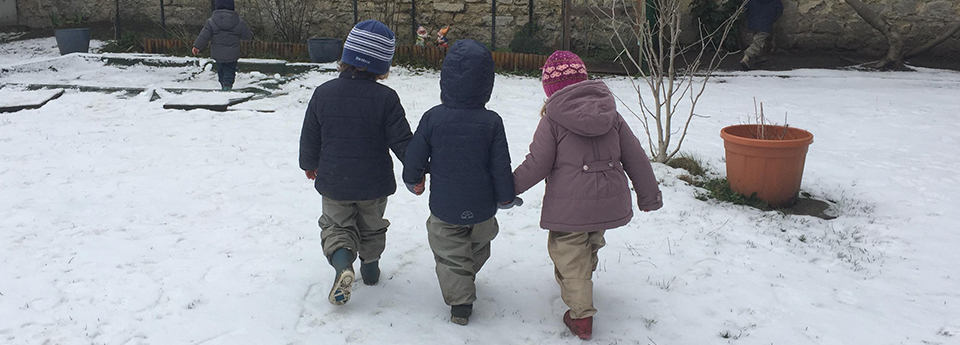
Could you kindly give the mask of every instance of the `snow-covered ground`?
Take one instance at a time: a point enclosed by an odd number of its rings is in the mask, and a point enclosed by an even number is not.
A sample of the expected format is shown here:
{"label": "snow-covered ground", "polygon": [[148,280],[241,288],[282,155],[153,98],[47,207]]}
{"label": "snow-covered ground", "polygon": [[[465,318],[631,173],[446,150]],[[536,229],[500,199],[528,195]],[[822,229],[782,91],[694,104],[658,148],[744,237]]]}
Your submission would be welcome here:
{"label": "snow-covered ground", "polygon": [[[58,57],[60,56],[55,37],[49,37],[43,38],[0,43],[0,67],[5,67],[5,65],[15,64]],[[95,40],[91,40],[90,45],[91,52],[97,53],[104,44],[104,41]],[[17,34],[9,34],[11,38]],[[1,38],[0,42],[4,42]]]}
{"label": "snow-covered ground", "polygon": [[[546,250],[546,233],[538,228],[542,184],[525,194],[526,205],[498,214],[502,232],[493,243],[493,255],[478,278],[479,296],[469,327],[448,323],[449,310],[442,302],[426,237],[427,199],[401,191],[391,198],[386,217],[392,222],[382,263],[383,279],[378,286],[356,285],[351,303],[337,308],[325,301],[334,274],[322,257],[316,221],[320,214],[319,197],[297,166],[299,129],[312,89],[336,74],[312,72],[281,86],[277,97],[255,100],[229,112],[164,110],[149,92],[134,96],[71,91],[40,109],[0,115],[0,344],[581,344],[559,321],[564,310]],[[638,214],[630,225],[609,232],[595,279],[596,317],[593,344],[960,344],[960,216],[958,212],[960,145],[960,73],[932,70],[907,73],[877,73],[809,70],[773,73],[736,73],[712,81],[683,147],[723,172],[720,127],[750,121],[755,97],[773,119],[787,112],[790,125],[810,130],[816,136],[807,158],[802,190],[837,203],[841,216],[829,221],[695,199],[696,189],[676,179],[683,172],[655,163],[666,205],[661,211]],[[490,107],[504,118],[514,166],[525,156],[545,96],[537,79],[498,75]],[[422,113],[439,102],[438,73],[399,70],[385,83],[398,91],[412,126],[416,126]],[[127,85],[170,83],[199,71],[184,67],[153,73],[145,69],[106,70],[77,61],[76,84],[103,83],[89,76],[122,76]],[[49,42],[0,44],[0,66],[43,56]],[[0,82],[52,83],[61,79],[50,72],[0,74]],[[626,78],[610,78],[606,82],[624,100],[636,99]],[[211,89],[217,87],[215,74],[207,70],[183,82]],[[639,121],[628,118],[636,133],[643,136]],[[246,73],[239,80],[260,78]]]}

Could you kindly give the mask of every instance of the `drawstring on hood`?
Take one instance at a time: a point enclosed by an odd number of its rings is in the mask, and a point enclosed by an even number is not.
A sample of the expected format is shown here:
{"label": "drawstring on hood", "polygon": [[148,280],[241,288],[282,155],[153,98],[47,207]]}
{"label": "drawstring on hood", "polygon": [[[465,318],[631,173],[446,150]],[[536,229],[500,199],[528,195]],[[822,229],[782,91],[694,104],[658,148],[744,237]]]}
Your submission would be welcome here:
{"label": "drawstring on hood", "polygon": [[601,81],[596,80],[592,81],[583,81],[566,87],[552,95],[546,102],[546,117],[574,133],[586,137],[596,137],[607,133],[612,129],[618,114],[615,99],[607,86]]}

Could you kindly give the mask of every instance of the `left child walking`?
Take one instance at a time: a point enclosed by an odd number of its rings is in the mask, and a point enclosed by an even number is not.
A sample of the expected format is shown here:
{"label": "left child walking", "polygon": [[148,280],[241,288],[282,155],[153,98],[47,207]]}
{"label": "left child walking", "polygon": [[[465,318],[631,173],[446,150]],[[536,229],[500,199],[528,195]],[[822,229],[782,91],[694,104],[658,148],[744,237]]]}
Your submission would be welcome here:
{"label": "left child walking", "polygon": [[253,40],[253,35],[245,22],[235,11],[234,0],[217,0],[215,10],[212,16],[206,22],[195,42],[192,49],[193,55],[197,55],[210,43],[211,56],[218,64],[218,77],[222,90],[227,91],[231,90],[235,81],[235,77],[237,70],[237,63],[240,57],[240,40]]}
{"label": "left child walking", "polygon": [[328,299],[333,305],[343,305],[349,301],[355,276],[352,263],[359,257],[361,261],[360,271],[364,284],[375,285],[380,277],[379,260],[384,248],[389,221],[383,218],[388,196],[395,193],[396,187],[390,150],[402,161],[412,134],[397,93],[389,87],[378,82],[388,76],[394,52],[395,35],[386,25],[375,20],[367,20],[356,25],[346,39],[339,67],[341,71],[339,77],[324,83],[315,90],[306,112],[300,139],[299,165],[309,179],[315,180],[315,187],[322,197],[322,215],[319,220],[321,242],[324,254],[335,271],[335,278]]}

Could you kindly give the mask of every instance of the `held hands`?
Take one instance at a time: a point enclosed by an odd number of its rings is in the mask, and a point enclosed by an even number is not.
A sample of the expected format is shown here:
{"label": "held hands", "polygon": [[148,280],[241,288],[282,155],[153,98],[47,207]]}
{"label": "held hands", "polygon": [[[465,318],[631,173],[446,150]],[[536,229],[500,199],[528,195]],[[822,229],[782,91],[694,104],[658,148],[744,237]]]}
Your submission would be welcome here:
{"label": "held hands", "polygon": [[[198,55],[200,54],[200,50],[198,48],[194,47],[193,46],[192,51],[193,55]],[[311,179],[313,179],[312,177]]]}
{"label": "held hands", "polygon": [[315,180],[317,175],[316,172],[316,170],[306,170],[305,173],[306,177],[310,180]]}
{"label": "held hands", "polygon": [[511,201],[507,203],[500,203],[497,205],[499,209],[509,209],[516,206],[516,207],[521,206],[523,205],[523,201],[520,197],[516,197]]}
{"label": "held hands", "polygon": [[424,192],[425,188],[425,179],[421,180],[418,184],[413,184],[405,183],[406,186],[409,191],[414,194],[418,196],[422,194]]}

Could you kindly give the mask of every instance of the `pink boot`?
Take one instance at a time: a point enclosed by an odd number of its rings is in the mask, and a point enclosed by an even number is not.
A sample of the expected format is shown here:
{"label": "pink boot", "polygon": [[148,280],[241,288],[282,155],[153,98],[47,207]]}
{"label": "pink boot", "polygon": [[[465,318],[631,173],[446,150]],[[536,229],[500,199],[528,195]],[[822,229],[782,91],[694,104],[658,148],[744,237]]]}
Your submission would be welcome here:
{"label": "pink boot", "polygon": [[572,319],[570,316],[570,311],[568,310],[563,316],[563,320],[564,324],[568,327],[573,334],[584,340],[590,339],[592,335],[592,329],[593,317],[589,317],[581,319]]}

